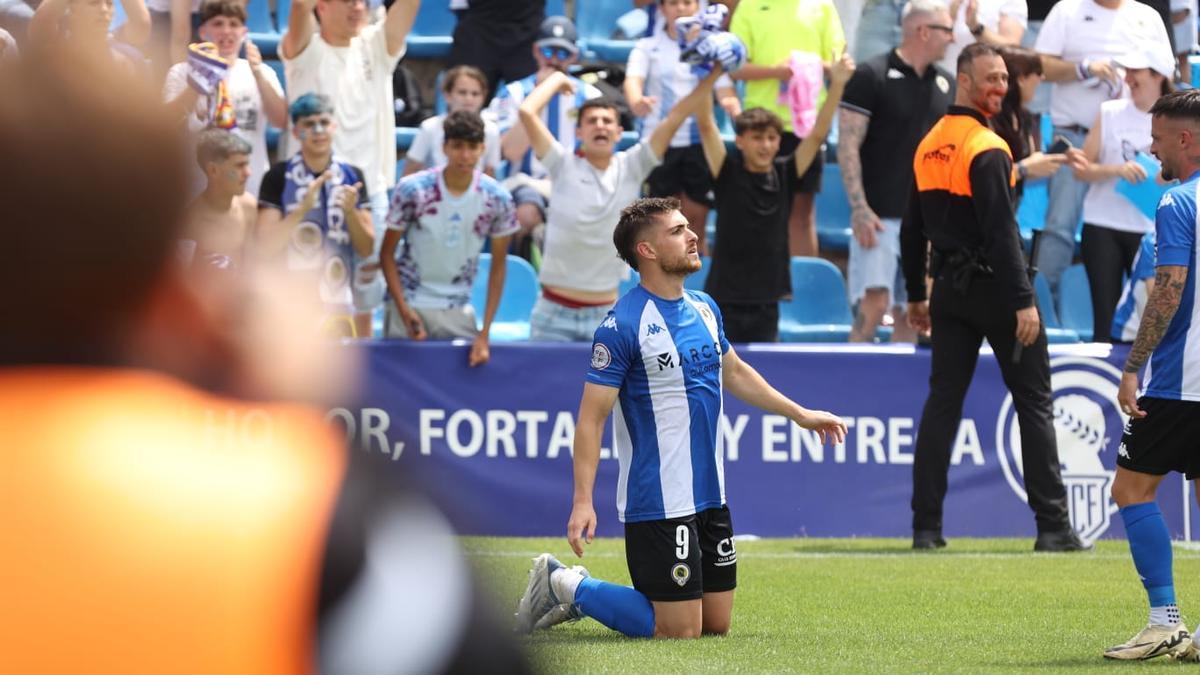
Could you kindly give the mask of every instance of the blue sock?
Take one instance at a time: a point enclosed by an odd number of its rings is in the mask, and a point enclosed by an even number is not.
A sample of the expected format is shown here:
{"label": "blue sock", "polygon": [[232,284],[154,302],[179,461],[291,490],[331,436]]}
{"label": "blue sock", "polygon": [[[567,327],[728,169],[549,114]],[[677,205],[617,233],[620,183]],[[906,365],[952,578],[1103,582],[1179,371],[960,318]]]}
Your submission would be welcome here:
{"label": "blue sock", "polygon": [[1120,509],[1135,566],[1148,595],[1149,603],[1152,608],[1176,604],[1173,580],[1171,539],[1161,512],[1156,502],[1148,502],[1124,507]]}
{"label": "blue sock", "polygon": [[574,601],[583,613],[610,628],[630,637],[653,637],[655,626],[654,607],[644,595],[632,588],[614,584],[586,576],[580,583],[576,591]]}

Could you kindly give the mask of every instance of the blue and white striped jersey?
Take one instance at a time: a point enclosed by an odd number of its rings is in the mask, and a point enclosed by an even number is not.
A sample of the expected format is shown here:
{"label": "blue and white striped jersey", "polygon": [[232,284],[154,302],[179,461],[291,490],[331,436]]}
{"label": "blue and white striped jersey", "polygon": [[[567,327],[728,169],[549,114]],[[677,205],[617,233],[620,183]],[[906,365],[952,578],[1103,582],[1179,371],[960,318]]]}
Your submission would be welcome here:
{"label": "blue and white striped jersey", "polygon": [[1156,214],[1156,233],[1157,237],[1156,266],[1186,266],[1188,270],[1187,280],[1178,309],[1160,343],[1151,356],[1147,369],[1144,395],[1163,399],[1200,401],[1200,316],[1200,306],[1195,303],[1197,246],[1197,192],[1200,187],[1200,172],[1196,172],[1181,184],[1168,190],[1161,199]]}
{"label": "blue and white striped jersey", "polygon": [[620,465],[616,502],[621,522],[637,522],[686,516],[724,505],[723,449],[717,429],[722,408],[722,357],[729,349],[716,303],[703,292],[687,291],[680,300],[664,300],[639,285],[620,299],[595,333],[588,382],[620,389],[614,412],[614,443]]}
{"label": "blue and white striped jersey", "polygon": [[1134,259],[1131,274],[1126,283],[1116,308],[1110,336],[1113,340],[1124,342],[1134,341],[1148,297],[1146,280],[1155,278],[1155,234],[1152,230],[1143,236],[1139,250]]}
{"label": "blue and white striped jersey", "polygon": [[[541,113],[541,117],[551,135],[565,148],[572,149],[576,147],[576,125],[580,108],[586,100],[601,96],[601,90],[574,77],[570,77],[575,89],[574,94],[563,93],[552,97]],[[502,135],[519,123],[519,106],[537,85],[536,73],[511,83],[499,90],[489,106],[488,111],[495,119]],[[519,165],[510,167],[510,175],[519,172],[538,179],[545,178],[547,173],[530,148]]]}

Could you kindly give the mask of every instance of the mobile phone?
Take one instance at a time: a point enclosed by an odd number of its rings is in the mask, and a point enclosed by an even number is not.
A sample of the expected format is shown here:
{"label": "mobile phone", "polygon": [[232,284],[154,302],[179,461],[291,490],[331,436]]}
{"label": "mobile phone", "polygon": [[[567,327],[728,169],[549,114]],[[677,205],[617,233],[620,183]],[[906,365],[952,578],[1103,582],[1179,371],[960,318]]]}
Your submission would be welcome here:
{"label": "mobile phone", "polygon": [[1062,154],[1073,147],[1072,143],[1065,137],[1061,135],[1058,135],[1053,138],[1053,142],[1046,151],[1047,154]]}

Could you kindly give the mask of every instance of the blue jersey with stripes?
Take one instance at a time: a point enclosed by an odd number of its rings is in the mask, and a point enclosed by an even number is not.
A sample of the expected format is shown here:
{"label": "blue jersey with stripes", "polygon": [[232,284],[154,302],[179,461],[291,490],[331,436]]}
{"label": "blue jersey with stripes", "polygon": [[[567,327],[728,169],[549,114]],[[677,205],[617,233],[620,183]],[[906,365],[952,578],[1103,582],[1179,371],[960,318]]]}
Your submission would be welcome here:
{"label": "blue jersey with stripes", "polygon": [[1195,301],[1197,245],[1197,191],[1200,187],[1200,172],[1196,172],[1181,184],[1168,190],[1161,199],[1157,209],[1155,227],[1157,240],[1156,267],[1169,266],[1187,266],[1187,279],[1178,308],[1163,337],[1151,356],[1147,369],[1144,395],[1163,399],[1200,401],[1200,318],[1196,315],[1200,308]]}
{"label": "blue jersey with stripes", "polygon": [[616,504],[621,522],[638,522],[686,516],[724,505],[723,450],[718,428],[722,407],[722,357],[729,349],[716,303],[705,293],[685,290],[683,299],[671,300],[662,299],[639,285],[620,299],[596,331],[587,382],[620,389],[614,411],[614,443],[620,466]]}
{"label": "blue jersey with stripes", "polygon": [[[575,89],[573,94],[561,93],[553,96],[542,110],[541,119],[550,133],[563,147],[574,149],[576,145],[576,123],[580,108],[587,99],[602,96],[597,88],[574,77],[569,77]],[[496,94],[487,111],[494,118],[502,135],[519,123],[519,106],[537,85],[536,73],[525,78],[509,83]],[[529,148],[518,165],[510,168],[510,173],[520,172],[535,178],[545,178],[548,173]]]}
{"label": "blue jersey with stripes", "polygon": [[1134,259],[1131,272],[1115,310],[1110,337],[1114,340],[1122,342],[1132,342],[1135,338],[1148,297],[1146,281],[1155,277],[1155,233],[1152,231],[1145,234],[1141,241],[1139,250]]}

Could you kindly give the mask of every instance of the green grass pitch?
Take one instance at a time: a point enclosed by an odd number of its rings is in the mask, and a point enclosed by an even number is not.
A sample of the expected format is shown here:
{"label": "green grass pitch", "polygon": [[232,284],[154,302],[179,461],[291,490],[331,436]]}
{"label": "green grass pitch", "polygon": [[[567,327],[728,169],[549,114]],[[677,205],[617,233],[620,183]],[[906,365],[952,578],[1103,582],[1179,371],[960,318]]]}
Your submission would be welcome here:
{"label": "green grass pitch", "polygon": [[[956,672],[1109,672],[1144,668],[1199,669],[1161,659],[1140,663],[1107,662],[1099,656],[1105,647],[1125,641],[1146,623],[1146,600],[1124,541],[1101,541],[1094,552],[1081,554],[1032,554],[1032,540],[952,539],[947,550],[912,553],[908,539],[772,539],[737,542],[739,580],[731,634],[692,641],[629,640],[589,619],[544,631],[523,639],[535,664],[546,673],[585,673]],[[466,538],[461,541],[467,554],[505,612],[512,612],[525,586],[530,557],[547,550],[569,565],[577,562],[564,539]],[[1176,590],[1186,620],[1193,629],[1200,618],[1200,552],[1175,547]],[[595,577],[628,585],[622,540],[597,538],[582,562]]]}

